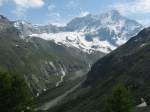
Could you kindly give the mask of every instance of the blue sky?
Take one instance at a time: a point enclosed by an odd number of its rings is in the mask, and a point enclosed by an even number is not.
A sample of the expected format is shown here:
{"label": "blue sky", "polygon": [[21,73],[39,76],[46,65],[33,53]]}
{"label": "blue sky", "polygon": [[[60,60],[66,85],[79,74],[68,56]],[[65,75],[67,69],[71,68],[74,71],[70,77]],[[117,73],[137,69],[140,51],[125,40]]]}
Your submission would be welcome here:
{"label": "blue sky", "polygon": [[64,24],[68,22],[70,20],[75,17],[83,16],[90,13],[93,14],[100,14],[100,13],[108,11],[112,9],[116,9],[123,15],[129,18],[134,19],[138,21],[147,26],[150,26],[150,0],[0,0],[0,14],[1,14],[7,17],[12,20],[25,20],[31,22],[35,24],[46,24],[50,23],[57,24]]}

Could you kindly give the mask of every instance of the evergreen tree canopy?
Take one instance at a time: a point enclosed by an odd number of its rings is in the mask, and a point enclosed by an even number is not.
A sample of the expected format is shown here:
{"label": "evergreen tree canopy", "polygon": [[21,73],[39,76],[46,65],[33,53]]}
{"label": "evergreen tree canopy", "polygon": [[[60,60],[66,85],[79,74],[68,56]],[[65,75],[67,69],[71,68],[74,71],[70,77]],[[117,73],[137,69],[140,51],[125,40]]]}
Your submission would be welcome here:
{"label": "evergreen tree canopy", "polygon": [[112,95],[107,98],[105,108],[105,112],[133,112],[134,108],[132,97],[130,95],[128,89],[127,90],[123,84],[118,84],[120,85],[115,86],[113,90]]}
{"label": "evergreen tree canopy", "polygon": [[32,110],[32,98],[28,88],[25,82],[21,76],[20,75],[12,74],[10,76],[10,74],[6,72],[0,71],[0,112],[31,112]]}

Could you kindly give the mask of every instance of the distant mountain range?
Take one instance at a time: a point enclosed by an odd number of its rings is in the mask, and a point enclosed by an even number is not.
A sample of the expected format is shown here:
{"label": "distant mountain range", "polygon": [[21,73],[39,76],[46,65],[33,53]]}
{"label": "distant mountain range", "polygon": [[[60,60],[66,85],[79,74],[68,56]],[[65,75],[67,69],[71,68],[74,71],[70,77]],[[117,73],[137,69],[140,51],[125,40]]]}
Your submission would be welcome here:
{"label": "distant mountain range", "polygon": [[23,38],[30,36],[30,38],[37,37],[47,40],[51,40],[60,45],[62,44],[68,47],[74,47],[79,49],[85,52],[92,53],[95,51],[99,51],[104,53],[108,53],[115,49],[119,46],[123,44],[132,37],[136,35],[143,27],[142,25],[135,21],[122,16],[121,15],[118,11],[114,10],[107,12],[100,15],[93,15],[89,14],[89,15],[83,17],[79,17],[75,18],[69,22],[66,26],[62,27],[58,27],[53,25],[47,25],[43,26],[33,25],[30,23],[23,21],[15,21],[14,25],[21,33]]}

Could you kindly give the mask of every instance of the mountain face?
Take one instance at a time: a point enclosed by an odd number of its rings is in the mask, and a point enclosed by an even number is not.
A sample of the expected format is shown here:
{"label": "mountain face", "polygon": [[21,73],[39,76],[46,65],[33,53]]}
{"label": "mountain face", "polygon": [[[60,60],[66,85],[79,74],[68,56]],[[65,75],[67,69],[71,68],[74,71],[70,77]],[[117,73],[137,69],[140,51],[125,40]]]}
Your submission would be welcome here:
{"label": "mountain face", "polygon": [[1,15],[0,16],[0,32],[2,32],[6,30],[7,29],[11,28],[12,26],[8,20],[8,19]]}
{"label": "mountain face", "polygon": [[[66,29],[70,31],[81,32],[84,34],[80,34],[85,36],[81,37],[85,39],[85,42],[82,42],[89,46],[89,49],[101,51],[107,53],[108,53],[115,49],[119,46],[123,44],[133,36],[135,36],[142,28],[142,26],[138,23],[136,21],[130,20],[120,15],[121,14],[117,11],[113,10],[112,11],[99,15],[92,15],[90,14],[86,16],[81,18],[77,18],[73,19],[70,23],[67,24]],[[88,45],[89,44],[91,45]]]}
{"label": "mountain face", "polygon": [[92,15],[90,14],[86,16],[82,17],[75,18],[71,21],[65,26],[63,27],[59,27],[51,25],[41,26],[33,25],[29,23],[24,22],[20,22],[18,21],[14,23],[15,27],[21,32],[24,37],[28,36],[33,37],[38,37],[47,40],[51,40],[60,45],[62,44],[68,47],[74,47],[90,54],[96,51],[99,51],[104,53],[108,53],[115,49],[119,46],[123,44],[132,37],[136,35],[143,27],[143,26],[135,21],[126,18],[120,15],[121,14],[117,11],[113,10],[106,13],[104,13],[100,15]]}
{"label": "mountain face", "polygon": [[46,94],[47,91],[51,91],[50,92],[55,91],[58,94],[51,94],[49,93],[49,99],[54,98],[58,95],[58,96],[75,85],[79,83],[84,80],[86,76],[85,75],[89,69],[90,65],[103,55],[104,57],[104,54],[99,52],[95,52],[94,54],[90,54],[83,52],[77,48],[73,48],[67,47],[63,45],[59,45],[51,41],[44,40],[40,38],[34,38],[26,37],[26,39],[24,39],[20,38],[20,31],[14,27],[14,23],[9,21],[8,19],[0,15],[0,67],[4,68],[10,72],[16,72],[23,75],[27,82],[30,88],[34,95],[38,97],[38,96],[42,94]]}
{"label": "mountain face", "polygon": [[61,29],[56,26],[50,24],[50,25],[41,26],[39,25],[32,25],[31,23],[24,21],[19,20],[19,21],[14,22],[14,26],[16,27],[23,37],[26,37],[32,34],[36,34],[49,33],[54,33],[59,31]]}
{"label": "mountain face", "polygon": [[[145,76],[145,73],[148,65],[147,64],[149,63],[147,59],[149,55],[150,54],[146,52],[148,49],[150,41],[150,28],[145,28],[147,29],[142,30],[139,34],[131,39],[126,44],[122,46],[118,49],[108,55],[101,60],[100,60],[91,68],[94,69],[90,71],[89,76],[86,82],[90,84],[92,84],[93,80],[92,82],[92,79],[96,80],[93,78],[96,77],[96,78],[100,76],[101,78],[101,74],[105,75],[105,77],[107,77],[106,74],[111,75],[110,72],[114,70],[111,68],[117,68],[118,65],[118,68],[113,74],[118,70],[118,73],[115,74],[123,74],[125,75],[130,73],[131,77],[133,75],[137,75],[141,76],[136,78],[139,78]],[[135,69],[139,67],[140,68],[141,66],[141,69]],[[108,64],[110,68],[107,68],[108,66]],[[126,71],[128,73],[123,73]],[[107,73],[106,70],[106,68],[107,69]],[[110,73],[108,73],[109,70]],[[90,75],[90,74],[94,74],[92,75]],[[132,66],[131,68],[129,67]],[[102,69],[97,69],[100,68]],[[120,68],[119,66],[120,64]],[[131,70],[133,71],[130,71]],[[136,70],[138,71],[135,71]],[[122,73],[121,72],[122,70]]]}
{"label": "mountain face", "polygon": [[111,53],[107,55],[94,64],[88,74],[88,76],[86,80],[83,84],[82,89],[86,90],[84,89],[90,86],[90,90],[85,94],[81,94],[75,99],[56,109],[57,111],[58,112],[77,112],[75,111],[82,112],[101,112],[103,108],[104,104],[104,99],[106,95],[110,94],[112,89],[115,85],[121,81],[122,82],[129,88],[135,100],[136,105],[141,103],[139,99],[144,98],[149,105],[150,101],[150,87],[149,89],[150,83],[149,81],[150,75],[150,28],[145,28],[147,29],[142,30],[138,35],[132,38],[125,44],[117,49]]}

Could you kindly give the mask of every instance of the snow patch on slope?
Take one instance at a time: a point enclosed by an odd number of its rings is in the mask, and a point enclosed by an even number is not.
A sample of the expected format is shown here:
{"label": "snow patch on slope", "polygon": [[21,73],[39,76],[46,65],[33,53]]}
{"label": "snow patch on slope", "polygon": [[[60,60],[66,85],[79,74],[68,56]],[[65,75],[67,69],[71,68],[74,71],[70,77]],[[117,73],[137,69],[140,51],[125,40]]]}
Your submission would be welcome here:
{"label": "snow patch on slope", "polygon": [[61,71],[60,71],[62,75],[61,75],[60,79],[61,80],[56,83],[56,87],[57,87],[63,82],[64,78],[66,75],[66,74],[63,68],[61,66]]}

